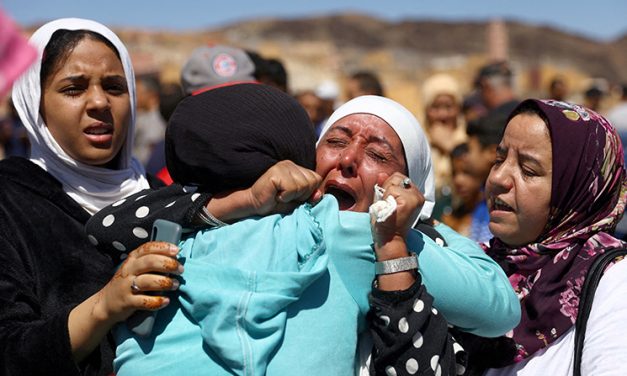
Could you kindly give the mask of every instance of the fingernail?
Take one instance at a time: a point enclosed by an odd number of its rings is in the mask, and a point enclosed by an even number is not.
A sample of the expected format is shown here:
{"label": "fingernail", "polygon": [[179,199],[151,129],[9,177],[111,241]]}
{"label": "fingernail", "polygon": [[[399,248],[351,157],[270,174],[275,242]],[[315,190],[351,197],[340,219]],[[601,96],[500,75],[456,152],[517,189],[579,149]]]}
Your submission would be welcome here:
{"label": "fingernail", "polygon": [[179,250],[178,246],[174,245],[175,244],[170,244],[169,246],[169,250],[171,255],[175,255],[178,254]]}
{"label": "fingernail", "polygon": [[167,297],[163,297],[161,301],[162,305],[161,303],[161,308],[165,307],[170,304],[170,299]]}
{"label": "fingernail", "polygon": [[177,279],[173,279],[171,290],[177,290],[179,288],[180,284],[180,283]]}
{"label": "fingernail", "polygon": [[179,263],[178,269],[176,270],[180,273],[183,273],[184,269],[184,266],[183,265]]}

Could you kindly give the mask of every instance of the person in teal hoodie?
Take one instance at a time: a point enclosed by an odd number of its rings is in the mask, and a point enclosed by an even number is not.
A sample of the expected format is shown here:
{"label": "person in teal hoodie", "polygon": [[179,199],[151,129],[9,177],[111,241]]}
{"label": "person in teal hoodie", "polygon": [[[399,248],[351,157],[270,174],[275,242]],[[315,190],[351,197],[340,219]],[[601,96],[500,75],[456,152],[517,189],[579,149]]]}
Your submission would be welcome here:
{"label": "person in teal hoodie", "polygon": [[[178,114],[199,112],[199,101],[210,103],[194,118],[174,116],[167,133],[172,140],[177,128],[203,120],[214,125],[197,127],[209,133],[202,136],[186,134],[185,142],[169,144],[169,167],[176,181],[202,187],[185,200],[193,207],[188,214],[199,211],[214,224],[222,224],[208,210],[206,191],[231,191],[230,196],[244,197],[270,181],[273,190],[268,205],[253,205],[257,216],[229,225],[198,232],[180,244],[185,267],[178,300],[158,315],[158,324],[151,338],[138,338],[122,327],[117,331],[119,343],[116,367],[118,374],[139,369],[190,366],[183,358],[191,358],[199,369],[244,374],[282,374],[300,368],[304,373],[343,374],[362,363],[364,372],[398,368],[397,375],[421,366],[456,372],[455,347],[450,336],[447,340],[449,352],[426,355],[430,336],[417,330],[411,314],[424,312],[424,306],[434,322],[451,314],[457,327],[486,335],[500,335],[516,324],[519,313],[510,285],[500,269],[472,242],[438,223],[434,239],[409,228],[428,220],[433,203],[433,176],[427,143],[413,115],[397,103],[381,97],[368,96],[355,99],[338,110],[318,146],[317,170],[324,178],[280,161],[257,180],[249,176],[248,187],[230,176],[241,175],[262,159],[245,151],[251,145],[274,147],[262,137],[275,133],[267,126],[260,132],[238,129],[234,138],[232,129],[215,119],[232,112],[241,123],[247,109],[264,101],[243,99],[242,88],[256,92],[269,89],[251,83],[207,91],[204,97],[189,98],[177,110]],[[107,220],[106,235],[101,234],[103,219],[115,214],[114,224],[123,223],[134,230],[167,211],[162,197],[184,193],[180,187],[172,187],[168,194],[139,195],[98,214],[86,229],[101,244],[123,244],[127,250],[134,240]],[[374,184],[383,186],[383,200],[393,198],[396,208],[389,219],[374,223],[372,235],[367,211],[374,198]],[[293,197],[302,202],[320,186],[327,195],[316,205],[304,204],[288,215],[265,215]],[[392,335],[410,344],[418,355],[410,357],[386,355],[385,338]],[[275,105],[264,111],[250,111],[251,124],[267,124],[290,118]],[[375,279],[375,261],[380,267],[370,301],[371,340],[378,349],[368,368],[366,357],[370,354],[365,323],[371,281]],[[428,298],[419,299],[425,287],[438,291],[433,309]],[[227,151],[228,139],[237,139],[239,159]],[[141,293],[152,288],[145,278],[135,281]],[[292,130],[282,129],[279,143],[287,144]],[[184,343],[200,343],[197,350],[209,356],[200,357]],[[417,252],[419,263],[407,264],[412,257],[409,250]],[[314,156],[302,141],[297,150]],[[486,305],[479,309],[472,307],[469,315],[465,308],[477,304]],[[164,354],[175,355],[172,362],[165,362]],[[271,175],[282,169],[284,180]],[[397,314],[409,306],[408,315]],[[225,197],[215,194],[209,202]],[[226,90],[238,95],[229,99]],[[243,207],[251,201],[237,200]],[[364,111],[372,117],[363,120]]]}

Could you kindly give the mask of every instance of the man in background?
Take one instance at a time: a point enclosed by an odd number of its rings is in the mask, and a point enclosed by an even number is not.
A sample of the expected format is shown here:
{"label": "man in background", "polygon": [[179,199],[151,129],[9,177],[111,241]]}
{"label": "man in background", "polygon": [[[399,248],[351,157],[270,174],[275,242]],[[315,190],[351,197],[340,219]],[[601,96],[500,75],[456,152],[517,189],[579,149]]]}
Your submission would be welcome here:
{"label": "man in background", "polygon": [[321,119],[316,128],[316,133],[319,137],[322,129],[331,115],[340,103],[337,102],[340,95],[340,90],[338,85],[333,79],[326,79],[317,86],[314,92],[316,96],[320,99],[320,115]]}
{"label": "man in background", "polygon": [[27,131],[17,113],[11,101],[8,97],[0,100],[0,149],[3,149],[5,158],[11,156],[17,156],[19,157],[28,158],[30,151],[30,144]]}
{"label": "man in background", "polygon": [[316,94],[313,90],[305,90],[298,93],[295,97],[302,107],[304,108],[313,124],[315,132],[317,137],[319,137],[323,126],[326,119],[324,116],[322,109],[322,101]]}
{"label": "man in background", "polygon": [[621,97],[620,102],[615,105],[608,113],[607,118],[611,123],[621,134],[625,133],[627,136],[627,83],[622,85],[622,93]]}
{"label": "man in background", "polygon": [[478,119],[467,124],[469,158],[471,169],[478,178],[485,182],[496,156],[496,148],[499,144],[502,133],[510,114],[519,102],[514,93],[512,73],[506,62],[496,62],[485,66],[480,69],[477,80],[477,84],[482,101],[487,110],[486,114]]}
{"label": "man in background", "polygon": [[598,87],[592,84],[584,93],[584,106],[596,112],[600,112],[601,107],[601,103],[603,99],[605,93]]}
{"label": "man in background", "polygon": [[368,71],[360,71],[351,75],[346,84],[346,99],[347,101],[353,98],[363,95],[373,95],[384,96],[384,92],[383,87],[379,79],[375,73]]}
{"label": "man in background", "polygon": [[568,89],[566,82],[564,78],[560,76],[556,76],[550,82],[548,94],[548,98],[560,101],[567,101]]}
{"label": "man in background", "polygon": [[155,73],[150,74],[144,74],[136,76],[137,111],[133,152],[136,158],[144,165],[147,163],[156,145],[164,139],[165,135],[166,123],[159,110],[160,106],[160,84],[158,75]]}
{"label": "man in background", "polygon": [[468,136],[468,161],[469,169],[473,175],[480,179],[483,187],[496,157],[496,149],[499,143],[509,115],[511,111],[504,108],[491,112],[487,115],[477,120],[471,122],[467,125],[466,132]]}
{"label": "man in background", "polygon": [[[161,91],[160,104],[160,115],[168,121],[176,106],[185,96],[196,95],[220,85],[227,85],[231,83],[248,81],[256,82],[255,75],[256,67],[252,56],[258,56],[258,54],[235,47],[217,44],[219,45],[206,45],[195,48],[181,69],[181,86],[174,84],[164,85]],[[163,139],[156,147],[146,166],[146,171],[155,175],[165,183],[169,185],[173,182],[165,164],[165,143]]]}
{"label": "man in background", "polygon": [[257,81],[255,76],[257,67],[251,57],[255,54],[236,47],[216,44],[203,46],[197,48],[192,51],[191,55],[182,67],[181,76],[181,82],[185,95],[194,95],[218,85],[244,81]]}
{"label": "man in background", "polygon": [[480,69],[477,80],[480,95],[485,106],[488,112],[509,113],[518,105],[519,101],[516,97],[513,86],[513,75],[511,70],[506,62],[495,62],[487,65]]}

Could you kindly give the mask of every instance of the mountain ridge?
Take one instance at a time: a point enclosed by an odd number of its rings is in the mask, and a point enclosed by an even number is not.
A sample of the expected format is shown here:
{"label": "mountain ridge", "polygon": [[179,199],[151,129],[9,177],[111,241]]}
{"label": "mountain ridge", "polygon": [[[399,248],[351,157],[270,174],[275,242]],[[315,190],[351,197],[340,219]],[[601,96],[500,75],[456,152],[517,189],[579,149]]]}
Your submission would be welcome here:
{"label": "mountain ridge", "polygon": [[[250,19],[198,30],[181,32],[144,30],[130,27],[114,28],[128,47],[139,72],[151,69],[165,70],[168,80],[178,79],[180,68],[194,48],[207,43],[221,43],[257,51],[263,56],[277,58],[284,62],[290,77],[290,86],[295,91],[315,87],[326,79],[333,79],[341,85],[347,76],[356,70],[367,69],[379,74],[389,95],[412,109],[420,108],[421,92],[420,83],[431,74],[439,72],[449,73],[459,80],[464,91],[469,91],[478,68],[490,60],[490,22],[437,20],[432,19],[388,21],[372,15],[352,12],[293,18],[270,18]],[[514,20],[502,20],[502,28],[506,31],[508,56],[516,75],[517,91],[523,96],[542,96],[551,78],[558,74],[566,77],[572,92],[581,93],[592,80],[601,78],[612,84],[627,82],[627,33],[610,41],[602,41],[547,25],[536,25]]]}

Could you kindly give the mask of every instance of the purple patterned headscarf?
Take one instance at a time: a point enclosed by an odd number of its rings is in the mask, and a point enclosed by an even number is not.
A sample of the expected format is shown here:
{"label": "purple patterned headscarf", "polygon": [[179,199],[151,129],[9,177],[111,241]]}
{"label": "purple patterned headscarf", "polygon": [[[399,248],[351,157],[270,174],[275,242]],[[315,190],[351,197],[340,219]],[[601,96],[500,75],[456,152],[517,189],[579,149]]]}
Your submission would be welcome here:
{"label": "purple patterned headscarf", "polygon": [[545,229],[536,242],[519,248],[511,248],[495,237],[485,251],[502,264],[521,302],[522,314],[521,323],[513,330],[513,338],[518,348],[518,355],[512,362],[521,360],[552,343],[574,325],[577,315],[582,285],[592,262],[607,249],[625,244],[611,235],[624,212],[627,192],[622,145],[616,131],[606,119],[592,111],[577,105],[551,100],[536,100],[530,99],[521,103],[519,107],[533,102],[548,120],[552,148],[553,170],[549,220]]}

